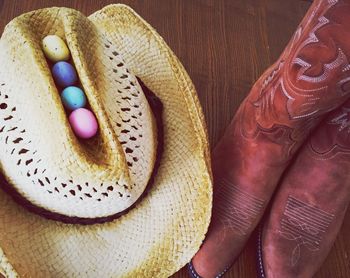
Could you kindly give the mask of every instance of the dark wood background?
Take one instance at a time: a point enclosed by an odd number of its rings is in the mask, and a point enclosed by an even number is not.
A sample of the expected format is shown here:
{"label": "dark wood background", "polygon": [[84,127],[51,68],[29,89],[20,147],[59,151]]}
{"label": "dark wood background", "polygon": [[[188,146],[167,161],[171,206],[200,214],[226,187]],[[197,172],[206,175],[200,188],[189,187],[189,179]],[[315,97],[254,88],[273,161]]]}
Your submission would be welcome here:
{"label": "dark wood background", "polygon": [[[301,0],[146,0],[120,0],[119,2],[129,5],[153,26],[157,29],[185,66],[197,89],[206,118],[209,131],[211,145],[214,146],[224,131],[239,104],[248,92],[253,83],[259,76],[280,54],[309,6],[309,3]],[[59,0],[54,1],[42,0],[0,0],[0,33],[8,21],[24,12],[44,7],[55,6],[63,6],[75,8],[88,15],[108,4],[117,2],[106,0],[83,0],[79,1]],[[316,276],[321,278],[343,278],[350,277],[350,212],[347,217],[333,249],[322,268]],[[238,261],[226,277],[246,278],[256,277],[255,262],[255,239],[253,235]],[[185,268],[173,276],[177,278],[188,276]]]}

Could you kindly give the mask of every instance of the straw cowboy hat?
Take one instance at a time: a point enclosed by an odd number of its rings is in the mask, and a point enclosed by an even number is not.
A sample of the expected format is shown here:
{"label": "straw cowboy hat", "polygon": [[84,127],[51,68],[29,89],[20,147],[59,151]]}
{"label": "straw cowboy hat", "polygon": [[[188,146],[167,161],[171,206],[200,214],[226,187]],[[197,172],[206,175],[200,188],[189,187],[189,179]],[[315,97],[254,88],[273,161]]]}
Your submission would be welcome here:
{"label": "straw cowboy hat", "polygon": [[[209,149],[204,119],[194,87],[182,65],[155,30],[128,7],[123,5],[110,5],[87,17],[77,11],[66,8],[51,8],[34,11],[17,17],[7,25],[0,41],[0,167],[2,175],[0,197],[0,273],[7,277],[169,277],[188,262],[198,249],[206,233],[210,218],[212,194]],[[98,133],[93,139],[81,140],[75,136],[70,126],[41,44],[43,37],[53,33],[64,39],[67,44],[81,83],[99,125]]]}

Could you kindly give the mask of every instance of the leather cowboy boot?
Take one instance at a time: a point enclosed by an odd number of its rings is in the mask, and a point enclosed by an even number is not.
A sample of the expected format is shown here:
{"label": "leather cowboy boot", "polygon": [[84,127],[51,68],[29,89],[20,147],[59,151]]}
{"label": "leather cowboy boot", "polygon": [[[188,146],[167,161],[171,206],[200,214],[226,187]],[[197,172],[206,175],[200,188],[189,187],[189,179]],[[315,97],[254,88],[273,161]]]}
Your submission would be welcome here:
{"label": "leather cowboy boot", "polygon": [[350,0],[319,0],[314,2],[278,61],[266,71],[253,87],[251,91],[241,105],[223,137],[214,150],[213,154],[214,198],[212,221],[204,243],[189,265],[190,274],[194,277],[220,277],[238,256],[261,217],[281,176],[293,155],[314,127],[326,113],[338,107],[349,97],[350,71],[349,61],[350,57]]}
{"label": "leather cowboy boot", "polygon": [[274,200],[273,205],[260,235],[258,256],[259,276],[265,278],[282,277],[286,278],[307,277],[312,277],[324,261],[332,246],[343,221],[350,199],[350,100],[343,107],[331,115],[316,131],[301,150],[293,164],[284,177]]}

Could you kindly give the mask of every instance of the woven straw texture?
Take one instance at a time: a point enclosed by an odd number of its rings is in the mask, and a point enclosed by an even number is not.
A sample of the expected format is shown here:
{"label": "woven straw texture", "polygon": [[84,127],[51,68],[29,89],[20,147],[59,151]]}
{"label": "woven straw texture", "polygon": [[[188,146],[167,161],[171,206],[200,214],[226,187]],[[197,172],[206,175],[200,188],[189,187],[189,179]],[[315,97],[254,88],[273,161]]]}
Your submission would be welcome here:
{"label": "woven straw texture", "polygon": [[[156,156],[156,141],[157,129],[148,103],[134,75],[130,73],[114,44],[96,28],[94,24],[78,12],[61,11],[58,17],[52,11],[47,20],[54,20],[50,29],[42,25],[42,13],[22,16],[12,21],[6,28],[2,38],[3,64],[10,64],[11,68],[4,67],[0,73],[5,82],[2,87],[3,95],[2,99],[3,107],[0,112],[4,127],[0,140],[1,147],[0,156],[3,170],[13,186],[30,202],[51,212],[73,217],[88,218],[107,217],[125,210],[139,198],[148,183],[153,170]],[[99,122],[99,134],[92,140],[79,141],[72,131],[59,98],[59,94],[41,49],[42,37],[53,33],[64,36],[70,49],[81,83]],[[17,76],[20,70],[23,80],[19,84]]]}
{"label": "woven straw texture", "polygon": [[[44,109],[42,105],[50,104],[53,111],[44,115],[52,122],[66,121],[62,108],[58,109],[59,98],[52,95],[51,104],[38,100],[40,91],[46,86],[53,85],[44,77],[45,65],[37,59],[39,41],[28,33],[57,34],[63,37],[75,34],[77,43],[85,46],[71,49],[76,67],[85,90],[89,87],[108,91],[107,82],[99,80],[108,75],[103,65],[107,52],[97,51],[95,43],[102,37],[120,53],[131,73],[137,76],[159,97],[163,104],[164,149],[157,175],[149,193],[136,207],[120,218],[109,223],[86,226],[69,224],[53,221],[31,213],[17,204],[6,194],[0,191],[0,247],[0,272],[9,277],[126,277],[168,277],[188,262],[198,249],[206,233],[210,218],[212,195],[208,141],[202,112],[193,85],[181,64],[155,30],[128,7],[123,5],[110,5],[90,16],[88,21],[80,12],[64,8],[43,9],[23,15],[18,19],[11,35],[3,36],[1,40],[1,66],[7,70],[0,75],[0,103],[7,103],[5,110],[13,112],[12,117],[18,116],[18,124],[31,125],[30,109],[13,109],[10,98],[11,90],[24,91],[22,101],[39,109]],[[52,150],[46,149],[45,141],[40,144],[40,153],[46,161],[60,159],[64,168],[76,163],[76,152],[85,165],[104,159],[111,163],[120,163],[115,169],[123,169],[127,161],[120,158],[123,150],[120,144],[110,145],[117,141],[105,134],[106,143],[85,146],[85,150],[78,150],[78,144],[68,140],[67,151],[75,147],[75,156],[66,155],[66,159],[51,157]],[[108,130],[108,117],[115,117],[112,110],[109,115],[98,103],[110,102],[108,94],[94,95],[92,89],[86,93],[99,121],[101,130]],[[67,126],[61,125],[55,130],[47,126],[36,132],[41,135],[52,132],[50,139],[60,143],[67,138],[64,132],[69,132]],[[146,106],[144,124],[150,124],[143,129],[150,134],[147,138],[154,138],[155,131]],[[154,146],[150,143],[144,142],[149,151],[148,159],[152,169]],[[122,171],[110,171],[110,175],[131,179]],[[106,145],[113,148],[114,153],[102,148],[89,153],[89,149]],[[16,59],[8,59],[9,49],[17,50]],[[14,183],[4,170],[6,166],[1,161],[1,169],[7,179]],[[102,170],[97,166],[87,171],[97,173]],[[149,169],[142,173],[144,180],[149,176]],[[32,99],[25,97],[28,91],[33,94]],[[71,30],[63,22],[71,22]],[[17,36],[18,27],[24,36]],[[141,98],[139,103],[146,105],[145,100]],[[26,142],[25,131],[21,138]]]}

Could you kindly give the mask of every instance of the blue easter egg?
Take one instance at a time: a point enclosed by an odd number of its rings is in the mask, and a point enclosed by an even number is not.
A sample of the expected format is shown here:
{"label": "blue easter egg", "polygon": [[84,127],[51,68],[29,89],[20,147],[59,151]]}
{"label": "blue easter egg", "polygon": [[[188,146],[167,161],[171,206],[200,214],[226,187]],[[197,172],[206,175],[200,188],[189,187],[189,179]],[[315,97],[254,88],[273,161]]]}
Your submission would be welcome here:
{"label": "blue easter egg", "polygon": [[62,91],[61,98],[64,107],[70,110],[76,110],[76,109],[84,107],[86,104],[86,97],[84,93],[80,88],[73,86],[69,86]]}
{"label": "blue easter egg", "polygon": [[59,86],[63,87],[67,87],[72,85],[76,83],[78,79],[76,71],[72,65],[67,62],[63,61],[62,61],[55,63],[52,69],[52,74],[54,79]]}

